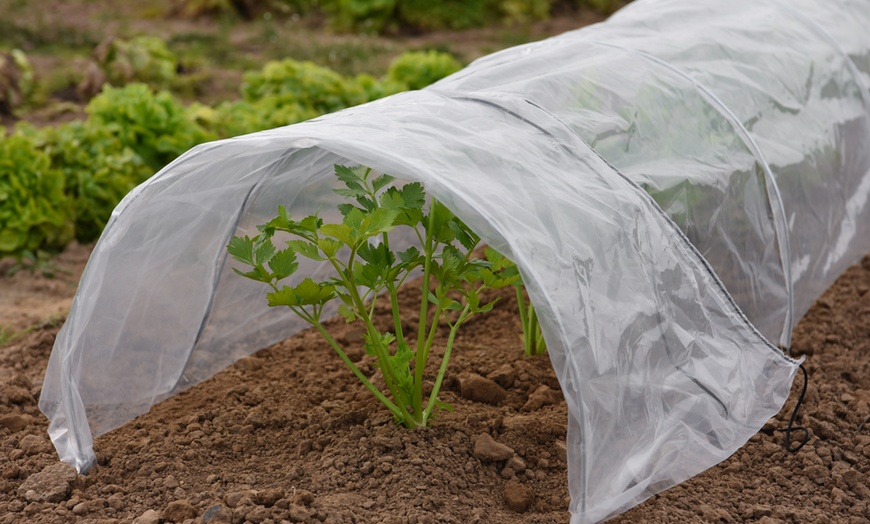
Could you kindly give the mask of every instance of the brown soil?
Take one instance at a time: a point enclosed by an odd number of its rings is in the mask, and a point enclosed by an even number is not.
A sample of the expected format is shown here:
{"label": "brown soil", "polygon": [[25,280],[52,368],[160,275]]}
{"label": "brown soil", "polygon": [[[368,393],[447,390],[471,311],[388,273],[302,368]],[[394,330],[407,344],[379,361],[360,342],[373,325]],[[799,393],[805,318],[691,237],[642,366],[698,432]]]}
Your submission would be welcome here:
{"label": "brown soil", "polygon": [[[208,381],[155,407],[150,413],[96,440],[99,465],[85,477],[58,463],[46,434],[47,422],[36,407],[43,373],[58,326],[41,324],[0,350],[0,454],[8,459],[0,459],[0,523],[27,522],[181,522],[564,523],[569,520],[564,447],[566,408],[547,357],[522,358],[513,303],[508,299],[460,332],[443,399],[455,407],[455,413],[442,412],[430,430],[410,431],[398,428],[313,332],[305,332],[243,360]],[[797,423],[808,427],[813,438],[796,455],[784,451],[782,432],[801,387],[800,377],[784,410],[729,460],[629,511],[615,522],[867,522],[870,512],[870,256],[861,265],[851,268],[802,320],[795,333],[795,352],[807,355],[809,391]],[[10,291],[55,304],[66,303],[56,293],[37,290],[39,278],[23,273],[0,279],[3,301]],[[354,327],[334,322],[335,335],[348,340],[363,369],[372,371],[371,362],[354,341]],[[72,254],[60,263],[80,271],[81,257]],[[8,310],[0,310],[0,324],[10,324]],[[495,406],[479,400],[497,401],[503,386],[505,399]],[[471,374],[490,377],[499,387]],[[413,300],[416,291],[408,290],[404,299]]]}

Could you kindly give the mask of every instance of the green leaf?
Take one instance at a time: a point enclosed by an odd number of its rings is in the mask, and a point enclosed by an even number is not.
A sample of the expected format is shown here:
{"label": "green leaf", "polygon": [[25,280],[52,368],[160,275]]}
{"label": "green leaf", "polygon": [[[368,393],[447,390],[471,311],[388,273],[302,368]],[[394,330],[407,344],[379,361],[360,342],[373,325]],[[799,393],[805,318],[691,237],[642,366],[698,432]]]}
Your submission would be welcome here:
{"label": "green leaf", "polygon": [[395,178],[387,174],[383,174],[372,182],[372,186],[375,192],[379,191],[381,189],[395,180]]}
{"label": "green leaf", "polygon": [[266,264],[274,256],[276,249],[274,245],[273,245],[269,236],[257,237],[254,243],[254,260],[256,264]]}
{"label": "green leaf", "polygon": [[296,306],[300,304],[298,298],[292,287],[284,286],[280,290],[268,293],[267,294],[268,305],[271,307],[284,306]]}
{"label": "green leaf", "polygon": [[413,263],[422,263],[422,256],[417,248],[412,246],[408,249],[397,253],[398,258],[403,265],[410,265]]}
{"label": "green leaf", "polygon": [[279,290],[267,294],[268,306],[292,306],[321,305],[327,302],[336,296],[336,292],[334,286],[327,284],[318,284],[308,277],[298,285],[294,287],[285,286]]}
{"label": "green leaf", "polygon": [[291,220],[286,209],[282,204],[278,208],[278,215],[265,224],[258,226],[258,229],[269,236],[272,236],[276,230],[285,231],[290,231],[291,227]]}
{"label": "green leaf", "polygon": [[338,313],[345,319],[347,323],[351,323],[358,318],[355,311],[346,305],[347,304],[342,303],[338,309]]}
{"label": "green leaf", "polygon": [[227,247],[229,253],[235,260],[251,266],[255,266],[253,253],[254,239],[252,239],[247,236],[242,237],[234,236],[231,240]]}
{"label": "green leaf", "polygon": [[460,219],[453,217],[455,218],[448,223],[448,226],[465,249],[470,251],[476,247],[480,240],[480,238],[466,225]]}
{"label": "green leaf", "polygon": [[355,284],[369,288],[369,289],[378,290],[383,286],[384,269],[373,264],[367,264],[357,263],[353,265],[352,273]]}
{"label": "green leaf", "polygon": [[363,177],[359,175],[353,169],[343,165],[335,164],[334,167],[335,175],[347,186],[355,185],[359,186],[363,178]]}
{"label": "green leaf", "polygon": [[326,224],[321,227],[320,232],[321,234],[335,239],[349,246],[353,247],[355,243],[355,240],[352,236],[352,228],[345,224]]}
{"label": "green leaf", "polygon": [[413,227],[417,225],[423,218],[422,206],[425,204],[425,192],[421,184],[417,183],[412,183],[404,186],[400,190],[394,187],[389,188],[386,192],[382,193],[380,199],[380,203],[382,207],[393,209],[397,209],[400,211],[393,225],[407,225]]}
{"label": "green leaf", "polygon": [[351,204],[346,203],[342,203],[337,206],[338,209],[342,215],[346,217],[349,212],[354,209],[359,209],[357,208]]}
{"label": "green leaf", "polygon": [[432,231],[428,231],[428,227],[429,219],[423,220],[429,234],[431,234],[436,242],[450,245],[455,239],[455,234],[450,228],[449,224],[454,217],[453,213],[437,200],[433,200],[430,206],[429,212],[432,220]]}
{"label": "green leaf", "polygon": [[274,278],[279,281],[294,273],[298,268],[298,266],[296,254],[292,248],[288,248],[277,252],[270,258],[268,265],[274,275]]}
{"label": "green leaf", "polygon": [[307,258],[317,261],[322,261],[326,259],[320,254],[319,245],[320,242],[316,245],[307,240],[292,240],[286,242],[289,249]]}
{"label": "green leaf", "polygon": [[496,298],[496,299],[482,306],[475,309],[475,312],[487,312],[491,311],[497,302],[499,302],[500,298]]}
{"label": "green leaf", "polygon": [[417,182],[409,183],[402,187],[401,191],[405,204],[406,208],[411,209],[422,210],[426,199],[426,193],[422,185]]}
{"label": "green leaf", "polygon": [[[335,173],[339,180],[344,183],[348,190],[335,190],[336,193],[341,194],[339,191],[359,192],[362,196],[366,194],[362,184],[363,177],[359,176],[354,170],[346,166],[336,164],[334,167]],[[350,195],[343,195],[353,197],[358,196],[355,194]]]}
{"label": "green leaf", "polygon": [[392,209],[402,209],[406,208],[405,201],[401,192],[396,187],[391,187],[379,196],[379,202],[381,207]]}
{"label": "green leaf", "polygon": [[380,268],[386,268],[392,265],[395,260],[393,252],[383,243],[371,244],[373,243],[364,243],[357,251],[359,257],[365,261]]}
{"label": "green leaf", "polygon": [[399,213],[397,209],[381,208],[377,208],[369,214],[363,222],[362,227],[366,236],[370,236],[379,234],[390,231],[394,226],[394,222]]}
{"label": "green leaf", "polygon": [[330,300],[336,296],[336,292],[334,286],[327,284],[319,284],[309,278],[305,278],[300,284],[293,288],[299,300],[300,304],[305,305],[317,305],[322,304]]}
{"label": "green leaf", "polygon": [[321,238],[317,240],[317,245],[321,251],[325,254],[326,257],[335,257],[343,245],[341,242],[328,238]]}
{"label": "green leaf", "polygon": [[269,273],[262,270],[259,266],[248,272],[243,272],[235,268],[231,268],[235,273],[239,275],[256,281],[268,283],[272,282],[272,275]]}
{"label": "green leaf", "polygon": [[305,218],[298,222],[298,225],[293,232],[305,232],[316,233],[319,228],[323,222],[317,215],[313,215]]}
{"label": "green leaf", "polygon": [[458,311],[462,311],[463,307],[458,301],[448,298],[446,298],[442,305],[442,309],[449,310]]}
{"label": "green leaf", "polygon": [[514,267],[516,266],[512,261],[494,249],[487,245],[484,250],[484,254],[487,261],[491,263],[493,271],[497,271]]}

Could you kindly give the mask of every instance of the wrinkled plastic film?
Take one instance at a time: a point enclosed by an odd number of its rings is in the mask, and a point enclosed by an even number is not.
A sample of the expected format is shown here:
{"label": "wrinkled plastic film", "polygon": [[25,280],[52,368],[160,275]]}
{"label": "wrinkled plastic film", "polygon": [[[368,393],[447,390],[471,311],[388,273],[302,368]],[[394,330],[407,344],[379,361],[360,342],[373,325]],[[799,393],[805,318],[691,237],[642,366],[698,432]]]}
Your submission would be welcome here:
{"label": "wrinkled plastic film", "polygon": [[[488,56],[426,90],[399,95],[293,126],[199,146],[141,186],[122,203],[93,252],[68,319],[55,344],[40,401],[61,459],[83,471],[95,464],[92,439],[146,412],[153,404],[210,377],[231,363],[305,327],[288,312],[266,307],[261,285],[235,276],[224,246],[234,234],[250,234],[282,204],[297,217],[335,207],[333,163],[361,164],[425,186],[493,246],[516,260],[540,317],[552,362],[569,406],[568,445],[572,522],[599,522],[727,458],[779,410],[787,396],[797,365],[767,341],[787,343],[793,323],[845,267],[869,250],[870,159],[866,83],[870,75],[870,46],[862,32],[870,15],[861,2],[738,2],[639,0],[606,23]],[[320,274],[326,269],[311,261],[295,277]]]}

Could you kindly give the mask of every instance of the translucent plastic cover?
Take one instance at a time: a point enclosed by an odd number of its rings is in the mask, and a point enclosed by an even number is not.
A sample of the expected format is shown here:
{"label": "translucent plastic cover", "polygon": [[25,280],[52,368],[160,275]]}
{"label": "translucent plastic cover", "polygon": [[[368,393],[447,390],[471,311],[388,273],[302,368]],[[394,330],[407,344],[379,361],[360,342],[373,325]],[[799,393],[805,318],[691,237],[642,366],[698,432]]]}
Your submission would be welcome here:
{"label": "translucent plastic cover", "polygon": [[[541,319],[549,351],[569,408],[568,445],[572,522],[599,522],[726,459],[782,407],[798,365],[773,344],[787,346],[793,324],[846,267],[870,250],[870,158],[867,86],[870,81],[870,4],[865,0],[729,0],[639,0],[600,25],[488,56],[433,86],[287,127],[196,147],[125,197],[93,252],[69,316],[55,343],[40,401],[61,459],[84,471],[95,464],[92,439],[148,411],[153,404],[206,379],[237,360],[304,328],[288,311],[267,308],[260,285],[233,275],[225,247],[232,235],[250,234],[283,203],[294,216],[335,207],[333,163],[364,164],[407,181],[419,181],[481,235],[484,241],[517,261]],[[297,274],[299,279],[322,269],[313,264]]]}

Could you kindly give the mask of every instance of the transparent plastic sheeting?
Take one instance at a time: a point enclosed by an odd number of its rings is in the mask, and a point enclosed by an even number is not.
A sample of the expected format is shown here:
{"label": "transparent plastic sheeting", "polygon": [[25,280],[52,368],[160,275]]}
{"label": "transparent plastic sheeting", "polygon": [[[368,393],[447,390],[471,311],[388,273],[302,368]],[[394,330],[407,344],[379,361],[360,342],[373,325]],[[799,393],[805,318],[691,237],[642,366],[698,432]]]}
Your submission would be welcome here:
{"label": "transparent plastic sheeting", "polygon": [[[224,246],[234,234],[251,234],[283,204],[296,216],[335,208],[333,164],[363,164],[425,186],[493,246],[517,261],[540,316],[551,358],[568,405],[568,449],[572,523],[598,521],[617,514],[727,458],[783,406],[798,365],[774,345],[788,346],[792,325],[845,268],[870,249],[868,86],[870,82],[870,0],[639,0],[599,25],[491,55],[425,90],[402,94],[304,123],[196,147],[129,194],[119,206],[91,256],[70,313],[52,352],[40,402],[60,457],[83,472],[94,465],[93,437],[122,425],[160,401],[206,379],[235,361],[304,328],[287,310],[267,308],[262,286],[234,275]],[[296,274],[299,279],[325,269],[312,264]]]}

